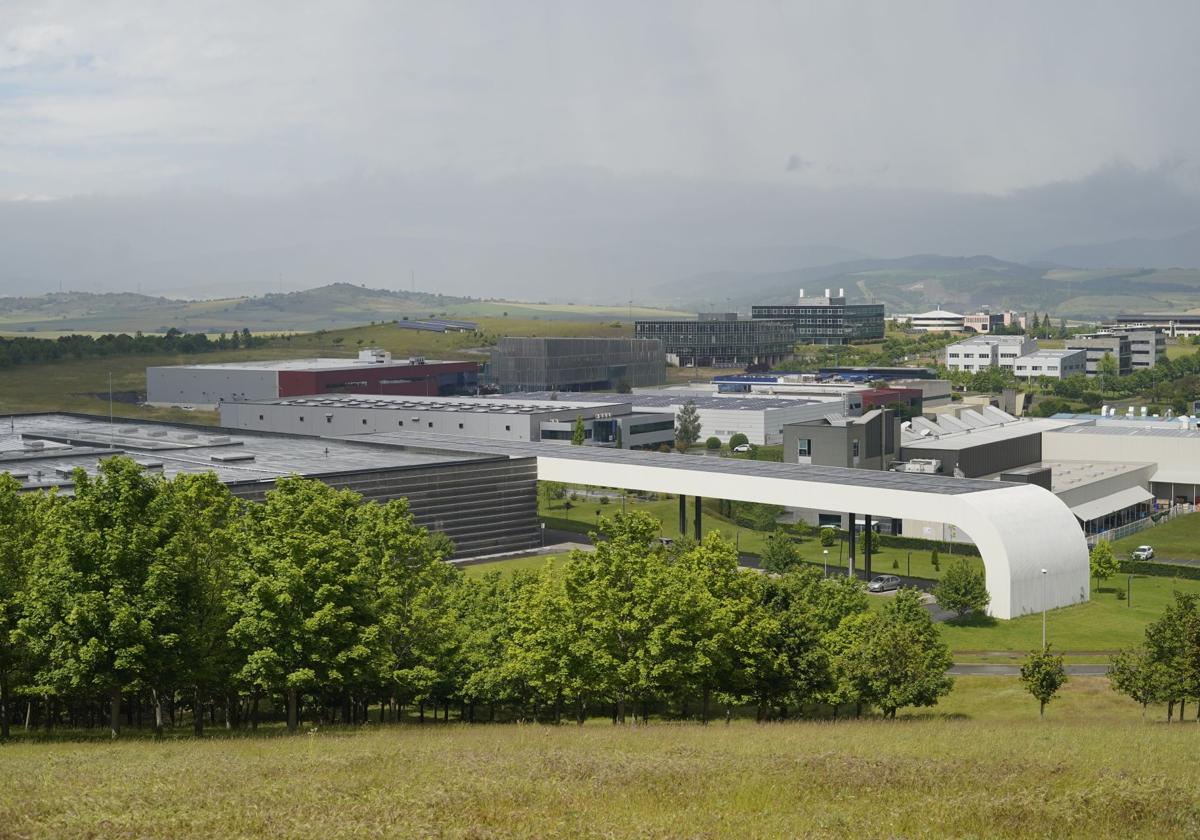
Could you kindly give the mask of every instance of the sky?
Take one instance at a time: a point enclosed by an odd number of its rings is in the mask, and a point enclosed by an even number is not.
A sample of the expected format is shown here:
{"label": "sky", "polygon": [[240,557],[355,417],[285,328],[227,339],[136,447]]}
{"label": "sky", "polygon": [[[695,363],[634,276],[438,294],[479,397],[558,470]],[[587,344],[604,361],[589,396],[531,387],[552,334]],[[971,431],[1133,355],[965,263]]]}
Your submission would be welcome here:
{"label": "sky", "polygon": [[58,281],[71,288],[113,289],[124,285],[202,295],[240,288],[300,287],[338,280],[423,288],[459,293],[596,297],[598,286],[636,289],[700,272],[737,268],[780,270],[841,255],[897,256],[913,252],[990,253],[1021,260],[1061,246],[1134,237],[1170,237],[1200,226],[1200,51],[1194,48],[1200,5],[1194,2],[753,2],[297,2],[0,1],[0,254],[0,293],[14,294]]}

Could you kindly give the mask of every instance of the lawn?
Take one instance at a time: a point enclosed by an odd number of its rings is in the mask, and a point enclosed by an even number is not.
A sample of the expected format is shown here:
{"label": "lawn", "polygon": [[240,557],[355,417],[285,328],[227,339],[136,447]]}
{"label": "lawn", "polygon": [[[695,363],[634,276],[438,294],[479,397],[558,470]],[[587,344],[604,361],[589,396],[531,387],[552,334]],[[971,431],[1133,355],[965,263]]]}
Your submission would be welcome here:
{"label": "lawn", "polygon": [[[1127,576],[1121,575],[1109,581],[1098,593],[1094,588],[1087,603],[1048,611],[1047,617],[1047,639],[1058,651],[1109,652],[1142,642],[1145,625],[1159,616],[1175,591],[1200,594],[1200,581],[1135,575],[1132,582],[1132,603],[1117,599],[1116,592],[1127,585]],[[1005,621],[969,620],[964,624],[946,623],[940,625],[945,639],[955,651],[1028,651],[1040,646],[1042,614],[1037,613]]]}
{"label": "lawn", "polygon": [[480,577],[489,572],[498,571],[505,575],[518,571],[537,571],[545,567],[549,562],[553,561],[562,564],[570,555],[566,553],[556,553],[504,559],[468,564],[461,564],[460,567],[467,577]]}
{"label": "lawn", "polygon": [[1177,517],[1171,521],[1157,525],[1140,532],[1113,542],[1112,547],[1115,555],[1119,558],[1127,558],[1139,545],[1148,544],[1154,547],[1157,559],[1193,560],[1200,559],[1200,512]]}
{"label": "lawn", "polygon": [[92,837],[192,838],[196,837],[707,838],[842,837],[1188,837],[1200,833],[1200,765],[1193,760],[1195,730],[1142,721],[1137,706],[1109,692],[1105,679],[1073,679],[1039,723],[1035,704],[1012,678],[958,678],[954,694],[921,719],[714,725],[672,724],[615,729],[601,721],[585,726],[427,724],[319,731],[292,737],[220,737],[201,740],[17,743],[0,747],[0,835],[27,838]]}

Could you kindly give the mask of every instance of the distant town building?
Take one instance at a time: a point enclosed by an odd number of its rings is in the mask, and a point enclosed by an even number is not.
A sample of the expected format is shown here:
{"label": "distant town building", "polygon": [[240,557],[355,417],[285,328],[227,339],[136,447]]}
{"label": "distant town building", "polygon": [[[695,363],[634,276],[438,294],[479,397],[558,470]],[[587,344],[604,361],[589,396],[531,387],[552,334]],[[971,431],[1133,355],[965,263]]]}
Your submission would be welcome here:
{"label": "distant town building", "polygon": [[1124,334],[1106,333],[1092,333],[1072,336],[1065,341],[1066,349],[1081,349],[1087,352],[1086,372],[1089,377],[1099,375],[1101,361],[1107,355],[1111,355],[1117,363],[1117,375],[1124,376],[1132,372],[1132,349],[1129,336]]}
{"label": "distant town building", "polygon": [[1086,375],[1087,363],[1087,351],[1079,349],[1041,349],[1017,358],[1013,367],[1014,374],[1019,378],[1032,379],[1039,377],[1054,379],[1064,379],[1074,375]]}
{"label": "distant town building", "polygon": [[1114,324],[1117,328],[1128,329],[1154,329],[1162,331],[1167,337],[1191,337],[1200,335],[1200,314],[1176,313],[1143,313],[1117,316],[1114,320]]}
{"label": "distant town building", "polygon": [[666,356],[661,340],[640,338],[580,338],[570,337],[514,338],[501,338],[492,352],[487,372],[487,380],[504,393],[516,391],[615,391],[666,384]]}
{"label": "distant town building", "polygon": [[753,319],[782,320],[791,323],[795,329],[795,342],[802,344],[835,345],[882,340],[884,336],[884,306],[880,304],[849,304],[841,288],[837,296],[831,296],[831,289],[826,289],[823,297],[807,297],[801,288],[797,304],[788,305],[755,305],[751,310]]}
{"label": "distant town building", "polygon": [[1037,350],[1037,341],[1022,335],[979,335],[949,345],[943,350],[945,366],[950,370],[974,373],[995,367],[1011,370],[1019,357]]}
{"label": "distant town building", "polygon": [[912,330],[926,332],[960,332],[964,330],[966,316],[938,308],[927,312],[912,315],[908,317]]}
{"label": "distant town building", "polygon": [[669,362],[686,367],[743,367],[753,365],[771,365],[792,357],[796,343],[795,330],[791,322],[762,319],[740,320],[723,314],[719,316],[706,315],[693,320],[640,320],[635,322],[636,338],[661,340]]}
{"label": "distant town building", "polygon": [[1131,365],[1132,371],[1153,368],[1166,353],[1166,335],[1159,329],[1150,329],[1128,328],[1126,329],[1114,329],[1100,332],[1110,332],[1127,336],[1130,344]]}
{"label": "distant town building", "polygon": [[316,394],[381,394],[433,396],[469,393],[477,389],[479,364],[471,361],[435,361],[417,357],[396,361],[388,351],[371,348],[359,351],[357,359],[322,358],[160,366],[147,367],[147,402],[156,405],[189,405],[197,407],[215,407],[220,403]]}

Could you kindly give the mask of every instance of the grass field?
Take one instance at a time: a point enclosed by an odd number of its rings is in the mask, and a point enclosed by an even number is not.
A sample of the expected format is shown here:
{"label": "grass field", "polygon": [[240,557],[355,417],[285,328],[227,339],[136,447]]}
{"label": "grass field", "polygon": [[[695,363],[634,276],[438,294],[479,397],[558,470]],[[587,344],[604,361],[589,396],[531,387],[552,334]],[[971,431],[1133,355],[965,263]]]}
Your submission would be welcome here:
{"label": "grass field", "polygon": [[1195,560],[1200,559],[1200,512],[1182,516],[1113,542],[1112,547],[1117,558],[1128,558],[1137,547],[1144,544],[1152,545],[1156,553],[1156,559]]}
{"label": "grass field", "polygon": [[481,577],[489,572],[498,571],[506,575],[518,571],[537,571],[543,568],[550,562],[562,563],[569,555],[564,553],[537,555],[526,557],[504,559],[481,563],[460,566],[466,577]]}
{"label": "grass field", "polygon": [[14,743],[0,748],[0,836],[28,838],[91,837],[191,838],[196,837],[703,838],[848,837],[1188,837],[1200,833],[1200,765],[1193,760],[1195,724],[1167,727],[1108,690],[1104,678],[1073,679],[1038,723],[1036,706],[1013,678],[958,678],[955,690],[938,708],[895,721],[681,724],[616,729],[599,720],[587,726],[437,725],[331,730],[296,736],[104,742]]}

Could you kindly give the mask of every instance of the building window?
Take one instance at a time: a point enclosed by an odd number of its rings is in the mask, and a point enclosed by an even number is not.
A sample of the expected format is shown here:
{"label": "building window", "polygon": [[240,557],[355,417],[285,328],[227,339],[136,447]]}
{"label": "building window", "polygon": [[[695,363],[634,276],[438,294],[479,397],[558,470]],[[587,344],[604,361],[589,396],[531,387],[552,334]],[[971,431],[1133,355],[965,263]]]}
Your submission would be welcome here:
{"label": "building window", "polygon": [[258,418],[260,421],[264,420],[264,415],[259,413]]}
{"label": "building window", "polygon": [[458,423],[458,427],[460,430],[464,428],[464,424],[462,423]]}
{"label": "building window", "polygon": [[332,423],[332,415],[327,414],[325,417],[327,424]]}
{"label": "building window", "polygon": [[428,427],[431,428],[433,428],[434,423],[431,421],[428,422]]}
{"label": "building window", "polygon": [[301,416],[297,419],[299,419],[299,422],[304,422],[305,419],[304,416]]}
{"label": "building window", "polygon": [[811,457],[811,439],[799,439],[797,451],[798,457]]}
{"label": "building window", "polygon": [[361,422],[363,426],[367,424],[367,419],[363,418]]}
{"label": "building window", "polygon": [[511,427],[510,425],[506,425],[505,427],[505,431],[511,431]]}
{"label": "building window", "polygon": [[401,427],[405,426],[404,425],[404,421],[403,420],[399,420],[398,422],[398,426]]}
{"label": "building window", "polygon": [[852,443],[852,457],[856,459],[860,456],[860,441],[855,439]]}

